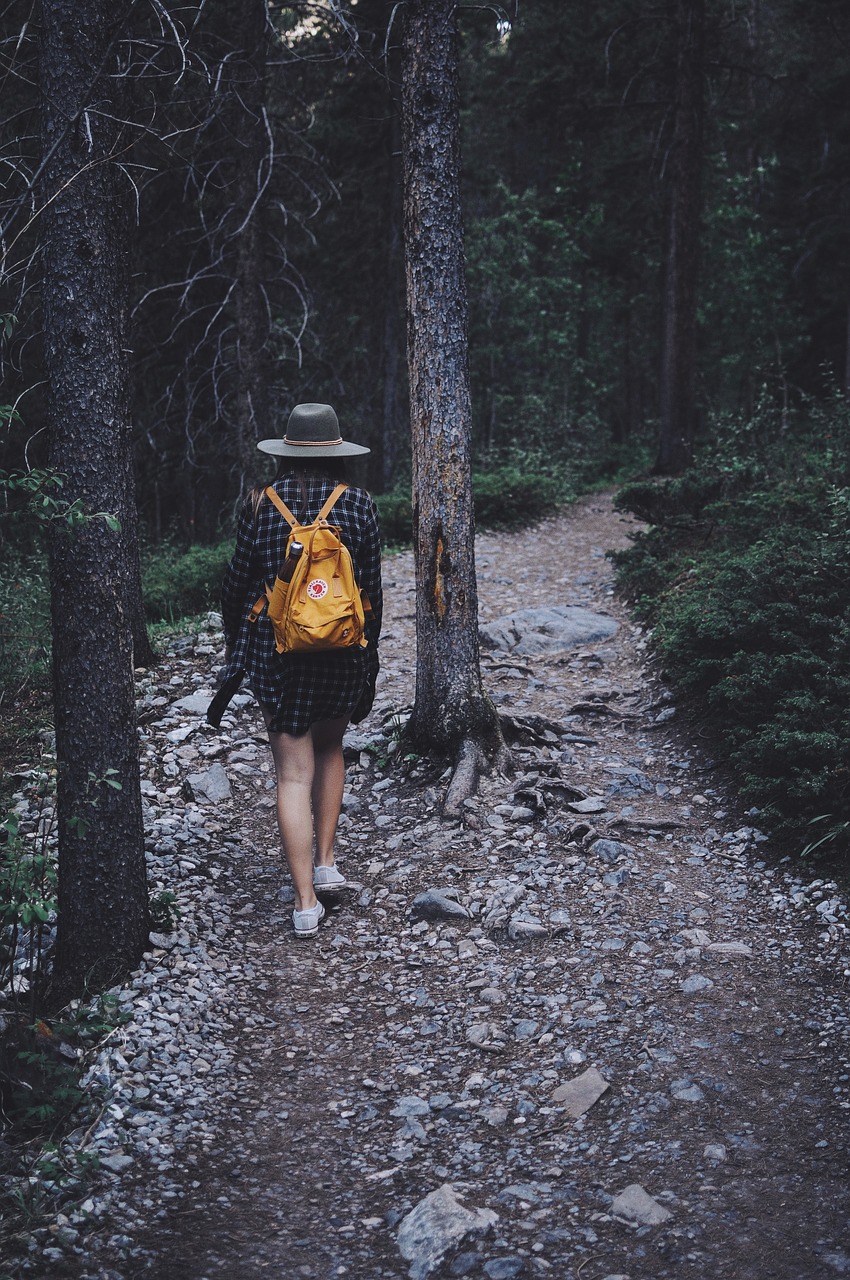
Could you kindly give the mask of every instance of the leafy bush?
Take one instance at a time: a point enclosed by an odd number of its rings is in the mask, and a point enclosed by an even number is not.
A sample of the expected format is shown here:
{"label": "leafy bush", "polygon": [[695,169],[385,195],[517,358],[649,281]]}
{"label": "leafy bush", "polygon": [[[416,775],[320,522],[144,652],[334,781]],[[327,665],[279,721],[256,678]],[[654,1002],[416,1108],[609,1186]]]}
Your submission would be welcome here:
{"label": "leafy bush", "polygon": [[218,606],[222,579],[233,550],[232,541],[226,541],[209,547],[194,545],[185,550],[180,550],[172,545],[164,544],[146,554],[143,563],[143,591],[146,614],[150,621],[173,620],[207,611]]}
{"label": "leafy bush", "polygon": [[[566,469],[551,463],[544,465],[540,459],[516,457],[499,463],[491,468],[473,470],[473,485],[476,526],[481,529],[515,528],[540,520],[574,499],[577,492],[575,482]],[[390,546],[409,545],[412,537],[412,507],[410,491],[397,491],[375,496],[384,544]]]}
{"label": "leafy bush", "polygon": [[27,684],[34,684],[46,687],[49,679],[50,632],[51,625],[48,586],[42,556],[33,554],[25,555],[7,548],[6,570],[0,578],[0,686],[13,700]]}
{"label": "leafy bush", "polygon": [[845,841],[850,810],[850,591],[846,575],[850,552],[850,437],[844,405],[813,411],[794,429],[763,440],[764,419],[715,446],[688,475],[668,482],[642,482],[621,490],[616,504],[653,522],[627,551],[615,555],[621,590],[654,628],[654,644],[670,682],[707,712],[735,770],[744,797],[764,809],[764,821],[803,838],[812,821],[826,822],[827,844],[830,831]]}

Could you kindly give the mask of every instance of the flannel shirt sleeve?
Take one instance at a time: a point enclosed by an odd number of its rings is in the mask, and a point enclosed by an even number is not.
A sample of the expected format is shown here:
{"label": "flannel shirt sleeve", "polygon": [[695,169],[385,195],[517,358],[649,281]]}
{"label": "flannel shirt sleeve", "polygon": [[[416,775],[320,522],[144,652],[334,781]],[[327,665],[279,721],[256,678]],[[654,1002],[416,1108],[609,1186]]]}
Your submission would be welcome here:
{"label": "flannel shirt sleeve", "polygon": [[224,633],[226,646],[230,649],[235,645],[245,611],[246,597],[251,594],[256,583],[263,575],[255,550],[254,515],[251,503],[245,502],[239,517],[235,550],[225,574],[222,585],[221,600]]}

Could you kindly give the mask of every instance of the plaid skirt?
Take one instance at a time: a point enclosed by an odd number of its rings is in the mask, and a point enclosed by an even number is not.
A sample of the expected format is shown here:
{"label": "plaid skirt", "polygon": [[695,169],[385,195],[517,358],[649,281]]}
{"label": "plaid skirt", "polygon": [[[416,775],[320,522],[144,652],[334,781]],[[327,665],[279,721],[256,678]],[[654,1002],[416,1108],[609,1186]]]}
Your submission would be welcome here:
{"label": "plaid skirt", "polygon": [[301,737],[315,722],[346,717],[356,724],[367,715],[373,703],[378,665],[376,646],[367,649],[355,648],[316,653],[297,653],[278,655],[264,666],[262,673],[250,673],[249,682],[257,700],[275,709],[268,728],[272,731]]}

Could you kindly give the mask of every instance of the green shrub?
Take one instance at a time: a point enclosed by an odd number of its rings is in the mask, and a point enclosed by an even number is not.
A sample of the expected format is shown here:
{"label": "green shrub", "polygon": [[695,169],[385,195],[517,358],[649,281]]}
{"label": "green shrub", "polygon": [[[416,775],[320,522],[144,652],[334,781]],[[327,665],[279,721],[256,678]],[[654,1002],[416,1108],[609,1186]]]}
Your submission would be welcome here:
{"label": "green shrub", "polygon": [[375,495],[374,498],[378,513],[382,541],[384,545],[390,547],[410,545],[412,540],[412,503],[409,485],[406,490],[397,489],[389,493]]}
{"label": "green shrub", "polygon": [[[477,469],[472,472],[476,527],[480,529],[518,528],[541,519],[574,500],[577,491],[574,481],[564,467],[553,465],[545,468],[539,460],[517,458],[486,469]],[[375,496],[384,544],[389,546],[410,545],[412,537],[412,503],[409,489]]]}
{"label": "green shrub", "polygon": [[143,558],[143,591],[146,615],[150,621],[173,621],[179,618],[204,612],[218,606],[223,575],[233,551],[233,542],[228,540],[209,547],[194,545],[183,551],[167,543],[148,551]]}
{"label": "green shrub", "polygon": [[688,475],[672,481],[635,483],[618,494],[617,505],[652,521],[627,551],[615,554],[621,590],[654,627],[653,642],[669,682],[707,714],[735,772],[743,797],[763,809],[763,823],[805,839],[814,820],[823,824],[846,844],[850,811],[850,591],[846,572],[850,554],[850,444],[843,407],[831,417],[822,411],[766,441],[742,430],[711,450]]}
{"label": "green shrub", "polygon": [[7,548],[4,573],[0,577],[0,686],[13,702],[25,685],[32,684],[46,688],[49,682],[50,633],[51,628],[49,597],[46,572],[42,556],[28,555]]}

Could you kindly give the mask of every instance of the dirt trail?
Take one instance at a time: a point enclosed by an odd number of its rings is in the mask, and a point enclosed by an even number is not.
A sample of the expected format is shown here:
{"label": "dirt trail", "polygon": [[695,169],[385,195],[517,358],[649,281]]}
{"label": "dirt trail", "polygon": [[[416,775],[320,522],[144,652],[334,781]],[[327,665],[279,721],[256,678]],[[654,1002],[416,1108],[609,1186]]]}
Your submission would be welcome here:
{"label": "dirt trail", "polygon": [[[543,715],[563,728],[553,739],[516,744],[517,778],[487,778],[464,823],[441,823],[434,804],[445,783],[424,772],[383,769],[380,750],[354,759],[338,857],[357,890],[340,897],[314,944],[296,943],[276,892],[281,883],[265,778],[230,772],[237,798],[217,819],[242,839],[243,857],[225,866],[215,887],[232,912],[220,938],[228,965],[250,966],[251,998],[233,1039],[232,1097],[208,1151],[187,1144],[177,1156],[182,1197],[153,1203],[134,1260],[91,1263],[81,1275],[193,1280],[348,1276],[362,1280],[408,1276],[396,1239],[398,1223],[426,1194],[449,1182],[469,1209],[492,1208],[499,1222],[484,1238],[468,1237],[449,1250],[433,1276],[659,1280],[818,1280],[850,1273],[847,1025],[841,945],[820,939],[824,931],[782,867],[766,861],[752,818],[739,812],[718,771],[682,729],[671,703],[646,667],[644,638],[615,598],[605,550],[624,544],[628,529],[604,496],[585,499],[538,532],[478,538],[482,621],[537,603],[579,604],[618,619],[612,639],[549,658],[485,658],[486,683],[500,707],[514,716]],[[413,558],[403,553],[386,566],[388,612],[376,725],[413,696]],[[594,1067],[611,1086],[576,1120],[556,1089]],[[438,922],[410,917],[415,896],[441,888],[469,913]],[[559,550],[561,581],[537,581],[528,567],[534,543],[543,536]],[[659,1224],[634,1223],[620,1193],[637,1183]],[[546,807],[530,819],[513,795],[523,773]],[[600,801],[598,814],[575,812],[558,778]]]}

